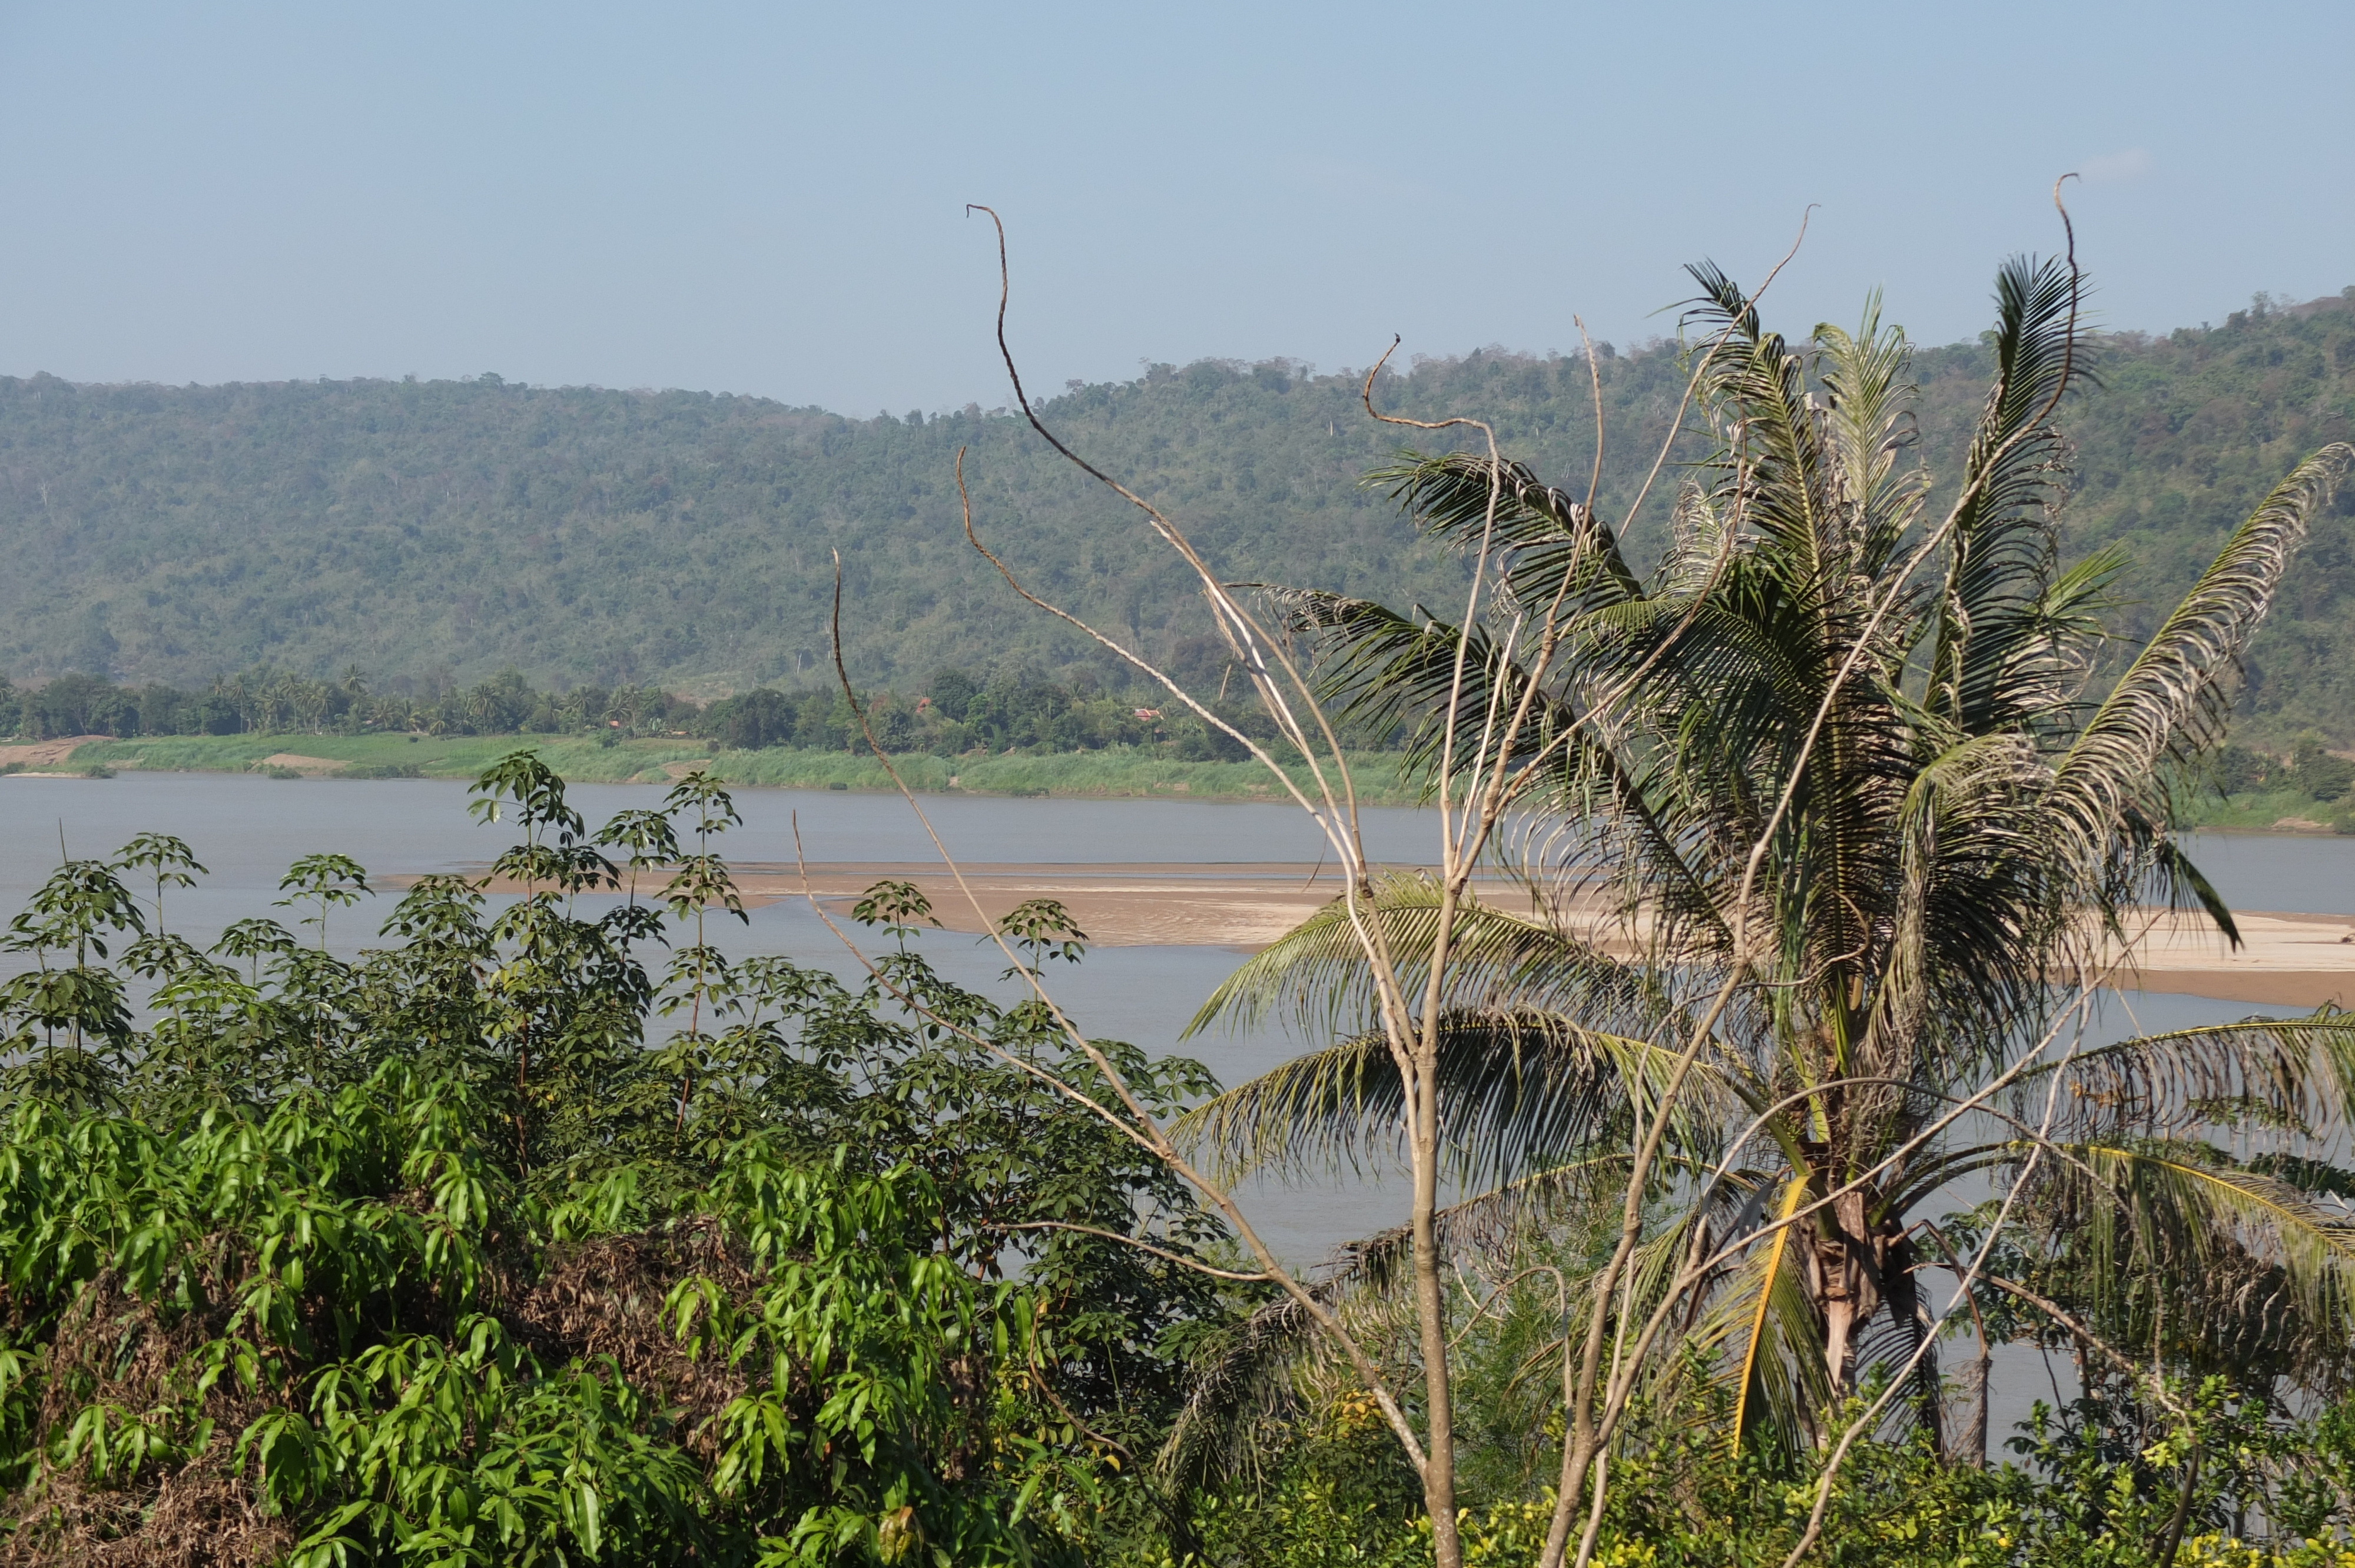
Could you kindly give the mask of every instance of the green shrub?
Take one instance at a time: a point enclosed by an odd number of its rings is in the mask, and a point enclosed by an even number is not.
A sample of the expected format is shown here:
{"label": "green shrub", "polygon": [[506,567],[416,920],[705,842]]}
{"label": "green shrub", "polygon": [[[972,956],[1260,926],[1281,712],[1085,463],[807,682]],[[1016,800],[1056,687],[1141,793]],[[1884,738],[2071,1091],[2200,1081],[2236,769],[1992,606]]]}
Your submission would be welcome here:
{"label": "green shrub", "polygon": [[[863,988],[775,958],[731,961],[709,942],[708,922],[740,907],[712,843],[735,820],[727,794],[699,775],[591,834],[549,770],[523,754],[492,768],[476,788],[526,834],[495,868],[529,891],[496,912],[466,878],[423,878],[384,921],[385,945],[346,963],[326,936],[370,890],[363,869],[332,854],[299,860],[282,885],[295,927],[241,920],[208,953],[170,933],[165,910],[202,870],[178,841],[144,834],[115,859],[61,867],[7,939],[32,967],[0,986],[0,1455],[9,1560],[358,1563],[1065,1563],[1133,1527],[1140,1504],[1113,1483],[1114,1453],[1148,1447],[1182,1395],[1183,1362],[1164,1341],[1223,1308],[1222,1286],[1182,1265],[1220,1234],[1164,1167],[1029,1071],[1087,1086],[1094,1070],[1034,1002],[1007,1007],[940,980],[897,933]],[[1199,1068],[1097,1042],[1164,1110],[1210,1086]],[[1061,953],[1058,912],[1039,910],[1034,946]],[[129,1001],[138,976],[158,983],[144,1018]],[[922,911],[900,899],[874,918],[913,923]],[[1157,1253],[1118,1242],[1149,1229]]]}
{"label": "green shrub", "polygon": [[2299,746],[2291,775],[2297,786],[2316,800],[2328,803],[2340,800],[2355,783],[2355,762],[2328,753],[2318,741],[2308,741]]}

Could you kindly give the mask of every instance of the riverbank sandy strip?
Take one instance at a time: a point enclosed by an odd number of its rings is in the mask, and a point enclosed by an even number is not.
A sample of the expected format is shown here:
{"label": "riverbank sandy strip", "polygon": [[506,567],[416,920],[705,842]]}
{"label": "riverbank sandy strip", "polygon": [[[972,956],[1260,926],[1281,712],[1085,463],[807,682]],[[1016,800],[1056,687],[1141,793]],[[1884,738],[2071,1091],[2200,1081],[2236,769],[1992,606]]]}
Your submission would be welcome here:
{"label": "riverbank sandy strip", "polygon": [[2126,988],[2282,1006],[2355,1006],[2355,916],[2298,913],[2236,911],[2234,917],[2243,946],[2233,949],[2203,916],[2175,914],[2159,916],[2133,948],[2118,982]]}
{"label": "riverbank sandy strip", "polygon": [[108,742],[110,737],[99,736],[81,736],[44,741],[0,745],[0,768],[14,767],[27,771],[63,768],[78,747],[89,744]]}
{"label": "riverbank sandy strip", "polygon": [[[1093,944],[1103,946],[1215,946],[1253,952],[1269,945],[1341,892],[1331,865],[1155,863],[1042,865],[981,863],[964,867],[964,889],[937,863],[815,863],[804,871],[791,864],[741,864],[731,867],[746,903],[753,906],[811,895],[838,918],[878,880],[912,881],[932,903],[935,916],[946,929],[977,934],[1020,902],[1047,897],[1065,905]],[[2156,914],[2113,981],[2120,987],[2278,1006],[2355,1005],[2355,916],[2243,911],[2236,916],[2243,946],[2232,949],[2201,915]],[[1610,949],[1628,947],[1601,913],[1572,909],[1561,916],[1586,938]],[[1479,894],[1499,906],[1527,911],[1529,894],[1502,881],[1482,885]],[[657,890],[662,878],[655,873],[640,882],[641,894]]]}
{"label": "riverbank sandy strip", "polygon": [[[1216,946],[1254,951],[1270,944],[1341,892],[1340,881],[1329,866],[1254,863],[1226,865],[1176,863],[1026,865],[980,863],[962,867],[964,885],[935,863],[814,863],[804,872],[789,863],[731,863],[730,869],[744,903],[751,907],[814,895],[829,913],[843,917],[873,884],[887,879],[912,882],[930,900],[942,927],[978,935],[1017,906],[1032,899],[1054,899],[1069,909],[1092,943],[1100,946]],[[642,874],[637,891],[648,895],[661,888],[663,874]],[[521,891],[503,881],[490,885],[493,892]],[[414,877],[385,878],[397,886],[413,883]]]}

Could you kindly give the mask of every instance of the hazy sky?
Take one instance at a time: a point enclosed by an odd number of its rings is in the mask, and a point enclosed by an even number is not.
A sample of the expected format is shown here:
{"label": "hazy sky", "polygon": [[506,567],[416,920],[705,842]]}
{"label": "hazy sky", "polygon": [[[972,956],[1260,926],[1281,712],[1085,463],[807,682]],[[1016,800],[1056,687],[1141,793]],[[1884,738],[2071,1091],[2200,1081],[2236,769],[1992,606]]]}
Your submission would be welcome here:
{"label": "hazy sky", "polygon": [[2106,325],[2157,329],[2222,317],[2259,289],[2302,299],[2355,283],[2355,4],[2219,4],[1241,5],[350,5],[8,3],[0,7],[0,373],[166,382],[414,374],[746,391],[862,414],[1007,400],[988,337],[996,281],[989,229],[963,203],[996,205],[1013,234],[1016,344],[1037,384],[1134,376],[1141,360],[1294,355],[1327,368],[1365,366],[1397,331],[1408,354],[1575,347],[1577,312],[1597,336],[1627,343],[1670,327],[1650,313],[1689,293],[1678,265],[1706,255],[1754,281],[1819,203],[1806,245],[1769,302],[1786,330],[1852,316],[1870,286],[1921,341],[1947,342],[1979,330],[1998,258],[2060,243],[2047,189],[2063,170],[2084,173],[2070,199]]}

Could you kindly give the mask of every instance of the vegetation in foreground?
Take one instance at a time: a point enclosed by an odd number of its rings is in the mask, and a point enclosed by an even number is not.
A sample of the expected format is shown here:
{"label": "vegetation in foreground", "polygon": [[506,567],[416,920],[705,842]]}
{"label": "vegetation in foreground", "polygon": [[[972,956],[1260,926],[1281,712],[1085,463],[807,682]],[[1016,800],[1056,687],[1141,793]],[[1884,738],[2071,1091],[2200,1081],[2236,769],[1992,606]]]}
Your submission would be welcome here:
{"label": "vegetation in foreground", "polygon": [[[294,927],[246,919],[203,954],[171,930],[173,895],[201,874],[186,845],[144,836],[114,861],[64,866],[11,932],[31,968],[1,991],[12,1056],[0,1207],[7,1347],[1,1425],[14,1560],[94,1563],[1055,1561],[1125,1515],[1106,1456],[1141,1446],[1175,1401],[1184,1334],[1217,1320],[1217,1283],[1116,1238],[1150,1232],[1177,1257],[1215,1240],[1176,1179],[1024,1068],[1078,1077],[1032,1004],[1008,1007],[943,983],[911,951],[887,951],[860,986],[781,960],[729,961],[709,939],[737,906],[716,842],[735,818],[726,792],[699,776],[591,834],[547,769],[517,756],[480,779],[478,814],[506,813],[525,837],[498,864],[535,891],[499,908],[458,877],[419,884],[383,923],[391,945],[343,962],[325,939],[368,891],[364,870],[332,855],[298,861],[285,882]],[[1167,1104],[1208,1087],[1198,1069],[1106,1044],[1144,1094]],[[1062,953],[1059,912],[1040,906],[1016,922],[1029,962]],[[902,938],[922,909],[886,885],[860,914]],[[988,1048],[909,1021],[895,994],[938,1012]]]}
{"label": "vegetation in foreground", "polygon": [[[287,921],[242,920],[200,953],[174,927],[180,894],[203,875],[187,845],[144,834],[110,860],[65,864],[9,928],[21,972],[0,989],[8,1058],[0,1100],[0,1453],[10,1563],[155,1564],[915,1563],[1426,1565],[1433,1556],[1414,1478],[1364,1394],[1313,1371],[1241,1388],[1231,1378],[1271,1299],[1212,1217],[1163,1164],[1057,1087],[1103,1088],[1034,1000],[1008,1003],[943,981],[914,941],[927,914],[912,889],[879,884],[858,912],[876,965],[854,982],[781,959],[730,960],[713,939],[730,913],[727,793],[699,776],[591,832],[552,774],[519,755],[485,772],[474,793],[522,834],[499,866],[537,889],[503,908],[458,877],[421,883],[381,920],[383,944],[344,960],[326,943],[368,916],[366,872],[335,856],[298,860],[285,878]],[[2277,1339],[2200,1372],[2169,1350],[2188,1423],[2093,1362],[2085,1402],[2040,1414],[1992,1469],[1914,1436],[1869,1444],[1849,1462],[1824,1562],[1925,1567],[2147,1563],[2179,1505],[2183,1447],[2203,1446],[2182,1563],[2345,1568],[2337,1531],[2355,1520],[2355,1406],[2290,1420],[2275,1403]],[[1681,1402],[1642,1412],[1620,1451],[1596,1562],[1663,1568],[1774,1561],[1794,1540],[1812,1493],[1808,1457],[1727,1444],[1723,1398],[1698,1378]],[[1554,1287],[1528,1280],[1458,1309],[1468,1562],[1531,1563],[1550,1512],[1547,1348],[1561,1326]],[[1133,1090],[1166,1112],[1216,1089],[1199,1066],[1098,1041]],[[1020,969],[1079,961],[1081,935],[1043,903],[1004,922]],[[1559,1218],[1516,1230],[1519,1260],[1592,1269],[1608,1236]],[[1412,1357],[1411,1336],[1360,1318],[1385,1356]],[[2013,1313],[1995,1331],[2034,1341],[2051,1330]]]}

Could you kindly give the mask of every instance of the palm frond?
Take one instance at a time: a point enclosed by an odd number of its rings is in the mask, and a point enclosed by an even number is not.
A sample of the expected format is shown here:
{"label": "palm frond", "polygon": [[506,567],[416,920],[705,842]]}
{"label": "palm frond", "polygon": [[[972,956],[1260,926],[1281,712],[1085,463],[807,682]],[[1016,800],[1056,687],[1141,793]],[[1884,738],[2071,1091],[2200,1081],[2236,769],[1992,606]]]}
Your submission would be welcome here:
{"label": "palm frond", "polygon": [[1809,1185],[1802,1177],[1786,1181],[1774,1217],[1779,1227],[1760,1252],[1752,1271],[1757,1277],[1736,1295],[1749,1298],[1748,1325],[1735,1377],[1737,1392],[1732,1433],[1737,1446],[1755,1424],[1759,1413],[1769,1401],[1764,1382],[1769,1373],[1772,1355],[1771,1329],[1776,1286],[1793,1272],[1785,1266],[1795,1225],[1790,1219],[1806,1196]]}
{"label": "palm frond", "polygon": [[1913,1397],[1892,1402],[1884,1411],[1878,1431],[1884,1440],[1902,1440],[1904,1435],[1926,1423],[1936,1436],[1942,1392],[1934,1335],[1935,1322],[1923,1296],[1916,1272],[1917,1259],[1910,1242],[1902,1240],[1891,1247],[1884,1274],[1885,1310],[1878,1311],[1859,1335],[1853,1361],[1861,1380],[1869,1381],[1880,1372],[1894,1378],[1910,1363],[1912,1371],[1905,1375]]}
{"label": "palm frond", "polygon": [[2222,1159],[2204,1146],[2179,1142],[2078,1143],[2068,1151],[2106,1186],[2109,1202],[2096,1204],[2091,1219],[2097,1249],[2122,1262],[2129,1243],[2146,1255],[2173,1253],[2193,1268],[2232,1254],[2278,1267],[2302,1316],[2347,1329],[2355,1297],[2355,1218],[2342,1206],[2325,1206],[2288,1181]]}
{"label": "palm frond", "polygon": [[[1794,604],[1813,607],[1835,602],[1851,573],[1863,567],[1853,500],[1872,487],[1844,473],[1828,412],[1812,397],[1810,356],[1794,349],[1778,334],[1763,332],[1748,298],[1721,271],[1705,264],[1687,269],[1705,291],[1688,317],[1720,325],[1720,335],[1703,355],[1699,384],[1702,410],[1720,438],[1720,450],[1700,466],[1717,474],[1722,500],[1739,528],[1762,541],[1758,555]],[[1852,366],[1851,376],[1878,376],[1881,367]]]}
{"label": "palm frond", "polygon": [[2072,376],[2083,375],[2083,345],[2073,334],[2079,287],[2065,260],[2014,258],[1998,273],[1997,376],[1965,461],[1963,498],[1955,515],[1930,665],[1928,706],[1965,731],[1981,734],[2050,703],[2049,679],[2063,641],[2086,629],[2061,610],[2083,603],[2086,588],[2112,574],[2079,567],[2058,596],[2052,570],[2056,550],[2051,507],[2057,497],[2062,438],[2049,418]]}
{"label": "palm frond", "polygon": [[2071,1136],[2119,1135],[2162,1136],[2238,1118],[2297,1129],[2318,1123],[2344,1125],[2355,1105],[2355,1013],[2327,1007],[2306,1018],[2258,1018],[2147,1035],[2083,1052],[2065,1063],[2038,1067],[2019,1075],[2014,1091],[2024,1115],[2031,1100],[2041,1105],[2051,1075],[2066,1071],[2061,1109]]}
{"label": "palm frond", "polygon": [[[1668,636],[1682,605],[1629,600],[1584,613],[1565,638],[1576,672],[1561,671],[1533,694],[1528,720],[1508,747],[1491,734],[1494,715],[1513,713],[1529,689],[1529,673],[1480,625],[1472,628],[1459,689],[1456,628],[1419,610],[1410,615],[1345,596],[1287,590],[1280,597],[1293,629],[1320,639],[1319,691],[1348,725],[1379,734],[1405,733],[1404,772],[1422,779],[1426,792],[1462,788],[1465,758],[1477,756],[1483,767],[1527,774],[1513,801],[1522,811],[1609,827],[1608,855],[1582,855],[1573,868],[1527,859],[1525,868],[1572,898],[1606,878],[1642,891],[1678,934],[1721,925],[1714,901],[1686,859],[1692,833],[1673,813],[1682,796],[1613,740],[1625,720],[1607,714],[1590,723],[1568,694],[1582,687],[1607,688],[1644,664],[1651,640]],[[1712,619],[1680,656],[1700,683],[1710,678],[1720,622]],[[1459,776],[1453,780],[1437,777],[1452,716]],[[1739,664],[1743,650],[1724,651],[1723,662]],[[1771,659],[1772,648],[1753,646],[1748,654]],[[1725,634],[1739,639],[1743,629],[1728,623]]]}
{"label": "palm frond", "polygon": [[[1449,1012],[1441,1021],[1437,1077],[1444,1169],[1449,1180],[1476,1188],[1504,1182],[1625,1139],[1631,1106],[1651,1103],[1678,1054],[1648,1042],[1582,1027],[1551,1012],[1487,1008]],[[1402,1081],[1380,1033],[1369,1032],[1299,1056],[1198,1107],[1173,1126],[1173,1138],[1211,1162],[1227,1180],[1263,1173],[1302,1176],[1341,1169],[1357,1170],[1394,1158],[1404,1109]],[[1708,1075],[1678,1099],[1675,1149],[1689,1151],[1724,1086]]]}
{"label": "palm frond", "polygon": [[[1396,463],[1369,471],[1359,482],[1384,491],[1412,514],[1423,534],[1462,551],[1477,551],[1485,534],[1507,591],[1518,602],[1542,609],[1561,598],[1568,608],[1640,596],[1641,585],[1622,556],[1616,535],[1579,501],[1542,482],[1524,465],[1509,460],[1494,468],[1485,452],[1429,455],[1408,451]],[[1489,517],[1492,491],[1497,502],[1493,525]]]}
{"label": "palm frond", "polygon": [[[1291,629],[1316,638],[1321,645],[1317,669],[1319,698],[1336,705],[1341,722],[1371,734],[1404,736],[1407,771],[1425,775],[1433,789],[1449,782],[1433,777],[1452,716],[1460,756],[1477,751],[1490,713],[1510,713],[1529,688],[1530,673],[1485,624],[1476,624],[1461,635],[1464,655],[1458,692],[1459,629],[1422,610],[1404,615],[1367,600],[1309,591],[1274,590]],[[1488,751],[1508,767],[1525,759],[1575,726],[1576,715],[1558,693],[1541,688],[1534,699],[1529,724],[1509,754],[1492,745]]]}
{"label": "palm frond", "polygon": [[1762,338],[1762,324],[1755,307],[1744,291],[1713,261],[1705,260],[1687,266],[1686,270],[1701,288],[1701,294],[1687,303],[1686,326],[1697,323],[1712,335],[1721,333],[1735,343],[1745,346],[1756,344]]}
{"label": "palm frond", "polygon": [[1800,1251],[1808,1244],[1805,1225],[1789,1221],[1810,1191],[1805,1175],[1786,1178],[1766,1223],[1774,1228],[1748,1252],[1694,1329],[1695,1346],[1716,1354],[1735,1412],[1729,1436],[1735,1446],[1761,1442],[1787,1453],[1800,1449],[1815,1415],[1832,1394],[1824,1365],[1822,1328],[1807,1292]]}
{"label": "palm frond", "polygon": [[[1194,1368],[1188,1381],[1186,1397],[1155,1460],[1160,1472],[1191,1487],[1207,1487],[1256,1471],[1263,1445],[1253,1441],[1259,1428],[1284,1413],[1294,1401],[1295,1374],[1301,1363],[1316,1351],[1323,1331],[1307,1309],[1289,1295],[1274,1297],[1230,1331],[1217,1351]],[[1329,1287],[1311,1287],[1313,1293],[1330,1296]]]}
{"label": "palm frond", "polygon": [[1919,767],[1889,827],[1898,853],[1870,1022],[1868,1066],[1886,1075],[1909,1076],[1916,1049],[1933,1035],[1982,1048],[2009,1037],[2017,1020],[2040,1014],[2045,1003],[2050,929],[2065,917],[2037,852],[2041,832],[2035,807],[2046,772],[2029,737],[2002,732],[1961,739]]}
{"label": "palm frond", "polygon": [[[1550,925],[1467,897],[1456,906],[1441,1005],[1449,1009],[1476,1005],[1561,1012],[1606,1030],[1644,1033],[1675,1015],[1653,972],[1623,961]],[[1312,1033],[1358,1029],[1377,1015],[1376,981],[1346,899],[1335,899],[1241,966],[1215,990],[1186,1028],[1188,1037],[1219,1023],[1247,1028],[1280,1013]],[[1401,874],[1376,880],[1370,906],[1360,917],[1378,927],[1398,966],[1398,981],[1412,997],[1423,994],[1439,932],[1443,889],[1428,874]]]}
{"label": "palm frond", "polygon": [[1860,324],[1854,335],[1830,323],[1818,324],[1814,335],[1823,354],[1830,440],[1836,460],[1832,467],[1846,493],[1849,529],[1858,567],[1866,573],[1878,575],[1917,515],[1928,484],[1926,470],[1900,470],[1897,459],[1915,435],[1910,404],[1915,388],[1902,378],[1910,364],[1910,348],[1901,328],[1881,326],[1881,298],[1876,291],[1868,300]]}
{"label": "palm frond", "polygon": [[[2045,800],[2051,830],[2087,872],[2115,853],[2119,819],[2144,801],[2161,760],[2173,753],[2204,749],[2221,734],[2222,684],[2232,674],[2240,652],[2270,603],[2314,514],[2328,503],[2355,450],[2342,442],[2326,447],[2300,464],[2252,514],[2115,686],[2058,765]],[[2145,813],[2162,824],[2173,816],[2161,800]]]}
{"label": "palm frond", "polygon": [[1732,524],[1729,510],[1709,488],[1689,479],[1680,484],[1671,514],[1671,539],[1657,573],[1658,595],[1685,602],[1704,591],[1720,570],[1720,562],[1728,560],[1743,546],[1742,539],[1728,540]]}
{"label": "palm frond", "polygon": [[2182,907],[2196,904],[2236,949],[2243,944],[2234,918],[2222,894],[2195,864],[2173,834],[2164,832],[2138,810],[2130,814],[2127,826],[2136,852],[2133,857],[2150,866],[2150,878],[2162,899],[2170,906]]}

